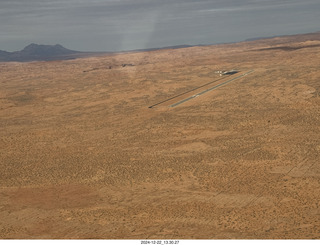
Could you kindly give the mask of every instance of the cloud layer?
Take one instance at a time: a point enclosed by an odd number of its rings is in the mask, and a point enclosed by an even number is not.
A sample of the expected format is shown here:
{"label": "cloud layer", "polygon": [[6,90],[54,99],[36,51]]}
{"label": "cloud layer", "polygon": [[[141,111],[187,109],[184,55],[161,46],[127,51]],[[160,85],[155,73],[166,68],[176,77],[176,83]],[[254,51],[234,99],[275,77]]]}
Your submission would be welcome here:
{"label": "cloud layer", "polygon": [[157,47],[184,44],[204,44],[239,41],[253,37],[300,33],[319,31],[320,15],[319,17],[320,4],[319,0],[308,0],[302,1],[292,0],[192,0],[59,0],[0,0],[0,49],[11,51],[18,50],[31,42],[47,44],[54,44],[59,43],[69,48],[87,51],[110,51]]}

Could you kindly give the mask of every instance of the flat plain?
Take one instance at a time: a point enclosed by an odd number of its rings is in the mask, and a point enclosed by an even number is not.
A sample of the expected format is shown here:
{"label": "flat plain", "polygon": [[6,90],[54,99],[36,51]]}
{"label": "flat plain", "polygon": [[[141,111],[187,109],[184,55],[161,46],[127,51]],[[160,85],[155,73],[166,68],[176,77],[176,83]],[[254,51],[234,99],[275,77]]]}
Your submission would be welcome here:
{"label": "flat plain", "polygon": [[[5,239],[88,239],[320,239],[320,33],[316,34],[277,38],[231,44],[121,54],[62,61],[20,63],[16,62],[0,63],[0,238]],[[174,107],[170,105],[252,70],[253,72]],[[239,73],[220,77],[216,71],[237,69]]]}

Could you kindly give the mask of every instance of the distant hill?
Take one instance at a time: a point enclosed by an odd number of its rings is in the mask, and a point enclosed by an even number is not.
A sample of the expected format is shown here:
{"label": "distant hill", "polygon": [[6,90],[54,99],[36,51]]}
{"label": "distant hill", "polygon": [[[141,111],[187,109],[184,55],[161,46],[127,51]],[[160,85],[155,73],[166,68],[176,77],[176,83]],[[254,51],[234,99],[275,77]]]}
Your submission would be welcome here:
{"label": "distant hill", "polygon": [[[201,46],[218,45],[216,44],[212,44],[184,45],[180,45],[157,48],[152,48],[132,50],[125,51],[111,52],[84,52],[72,50],[66,48],[59,44],[53,45],[41,45],[32,43],[20,51],[10,52],[0,50],[0,62],[16,61],[20,62],[35,61],[41,61],[64,60],[73,59],[86,57],[99,56],[110,54],[115,54],[136,52],[140,52],[153,51],[167,49],[177,49],[193,47],[197,46]],[[276,45],[288,43],[293,41],[297,42],[312,41],[316,41],[320,40],[320,32],[313,33],[300,34],[292,35],[288,35],[267,37],[263,37],[251,38],[242,42],[250,42],[250,45],[257,43],[266,43],[269,45]],[[286,50],[292,50],[285,47],[283,48]],[[276,49],[280,49],[279,47]]]}
{"label": "distant hill", "polygon": [[84,52],[72,50],[66,48],[59,44],[53,45],[41,45],[32,43],[20,51],[10,52],[0,50],[0,62],[17,61],[17,62],[38,61],[42,61],[63,60],[72,59],[84,57],[96,56],[117,53],[139,52],[160,50],[165,49],[173,49],[186,48],[200,45],[181,45],[158,48],[141,49],[125,51],[115,52]]}
{"label": "distant hill", "polygon": [[42,61],[59,60],[70,59],[88,56],[94,54],[91,52],[84,52],[76,51],[65,48],[61,44],[51,45],[41,45],[32,43],[20,51],[10,52],[0,50],[0,61],[17,61],[21,62],[30,61]]}
{"label": "distant hill", "polygon": [[124,52],[137,52],[154,51],[158,50],[171,49],[177,49],[186,48],[198,46],[203,46],[200,44],[198,45],[180,45],[170,46],[158,48],[151,48],[141,49],[126,51]]}
{"label": "distant hill", "polygon": [[319,40],[320,38],[320,32],[316,32],[312,33],[297,34],[291,35],[281,35],[265,37],[258,37],[246,39],[244,42],[251,41],[268,40],[273,39],[280,38],[284,40],[290,40],[290,41],[294,39],[294,40],[299,41],[315,40]]}
{"label": "distant hill", "polygon": [[45,57],[70,54],[76,53],[80,53],[78,51],[70,50],[65,48],[61,45],[58,44],[54,45],[40,45],[32,43],[19,52],[19,54],[26,56],[34,56]]}
{"label": "distant hill", "polygon": [[7,57],[12,53],[4,51],[0,50],[0,62],[2,57],[5,58]]}

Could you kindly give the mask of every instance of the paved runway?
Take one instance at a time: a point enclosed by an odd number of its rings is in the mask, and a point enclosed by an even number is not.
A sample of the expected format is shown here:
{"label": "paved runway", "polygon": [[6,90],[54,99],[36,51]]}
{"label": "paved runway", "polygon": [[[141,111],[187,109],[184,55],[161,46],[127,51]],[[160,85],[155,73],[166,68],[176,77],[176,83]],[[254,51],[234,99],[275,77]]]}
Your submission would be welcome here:
{"label": "paved runway", "polygon": [[182,104],[190,100],[206,93],[210,91],[214,90],[231,82],[235,80],[243,77],[255,71],[253,70],[251,70],[241,75],[226,81],[211,88],[205,90],[189,97],[180,101],[169,106],[170,107],[172,108]]}

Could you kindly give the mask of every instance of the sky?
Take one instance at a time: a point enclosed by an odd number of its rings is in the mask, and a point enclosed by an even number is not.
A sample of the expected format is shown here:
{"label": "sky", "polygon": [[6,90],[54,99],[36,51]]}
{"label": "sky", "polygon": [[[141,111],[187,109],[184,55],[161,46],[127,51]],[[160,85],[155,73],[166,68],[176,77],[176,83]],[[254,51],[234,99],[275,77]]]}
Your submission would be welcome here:
{"label": "sky", "polygon": [[60,44],[70,49],[82,51],[119,51],[170,46],[186,44],[192,45],[199,44],[212,44],[242,41],[250,38],[307,33],[320,31],[320,0],[315,0],[0,0],[0,50],[13,51],[21,50],[30,43],[45,44]]}

